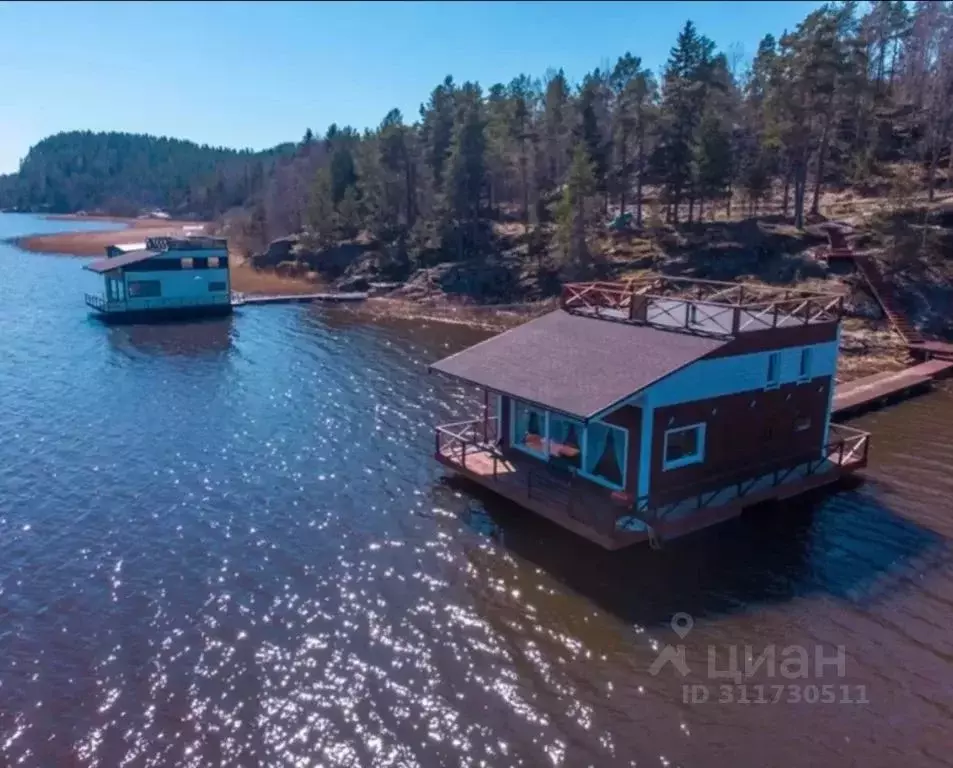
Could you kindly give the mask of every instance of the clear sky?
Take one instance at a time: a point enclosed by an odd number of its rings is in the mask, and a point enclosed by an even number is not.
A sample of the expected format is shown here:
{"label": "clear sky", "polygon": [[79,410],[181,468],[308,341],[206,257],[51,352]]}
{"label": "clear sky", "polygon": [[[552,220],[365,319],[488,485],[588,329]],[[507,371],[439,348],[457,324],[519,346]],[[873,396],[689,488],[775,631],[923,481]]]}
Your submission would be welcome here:
{"label": "clear sky", "polygon": [[0,173],[13,171],[32,144],[55,132],[78,129],[132,131],[179,137],[210,144],[259,149],[301,137],[308,126],[320,134],[333,122],[361,129],[378,124],[388,110],[396,106],[412,121],[433,87],[449,73],[458,82],[477,80],[485,87],[523,73],[541,77],[549,67],[563,67],[572,82],[629,50],[654,70],[662,66],[682,24],[689,18],[723,50],[740,45],[749,56],[763,35],[794,27],[818,2],[497,2],[247,2],[64,3],[0,2]]}

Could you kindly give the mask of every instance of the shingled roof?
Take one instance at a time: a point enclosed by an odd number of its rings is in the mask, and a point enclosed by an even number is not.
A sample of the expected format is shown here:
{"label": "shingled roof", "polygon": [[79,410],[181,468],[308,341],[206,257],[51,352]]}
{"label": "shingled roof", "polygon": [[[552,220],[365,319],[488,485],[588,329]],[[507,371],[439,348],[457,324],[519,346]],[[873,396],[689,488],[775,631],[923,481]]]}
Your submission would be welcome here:
{"label": "shingled roof", "polygon": [[546,408],[583,419],[587,419],[725,345],[730,339],[717,339],[606,320],[577,316],[561,310],[557,310],[432,364],[430,369],[500,393],[511,395]]}

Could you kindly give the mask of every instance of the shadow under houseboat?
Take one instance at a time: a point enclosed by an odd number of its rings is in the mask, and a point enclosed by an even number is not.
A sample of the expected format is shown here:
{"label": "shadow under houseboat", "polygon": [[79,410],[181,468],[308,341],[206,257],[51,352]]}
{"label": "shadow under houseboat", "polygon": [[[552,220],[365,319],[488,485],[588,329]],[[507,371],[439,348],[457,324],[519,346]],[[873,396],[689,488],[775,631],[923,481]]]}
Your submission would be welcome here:
{"label": "shadow under houseboat", "polygon": [[[907,580],[895,576],[906,567],[923,571],[944,557],[949,545],[942,536],[910,520],[886,506],[864,480],[852,475],[789,499],[758,503],[737,517],[665,543],[659,551],[644,545],[609,551],[466,478],[454,475],[443,479],[443,484],[472,501],[463,521],[478,532],[498,540],[506,550],[542,569],[557,581],[624,621],[644,626],[667,625],[674,613],[685,612],[696,618],[712,619],[819,593],[850,603],[882,598],[893,589],[900,589]],[[856,537],[858,525],[865,529],[864,537]]]}
{"label": "shadow under houseboat", "polygon": [[212,317],[200,319],[182,320],[172,323],[153,324],[149,323],[108,325],[108,341],[115,349],[124,352],[134,351],[138,354],[194,357],[222,355],[230,351],[236,329],[232,314],[224,317]]}

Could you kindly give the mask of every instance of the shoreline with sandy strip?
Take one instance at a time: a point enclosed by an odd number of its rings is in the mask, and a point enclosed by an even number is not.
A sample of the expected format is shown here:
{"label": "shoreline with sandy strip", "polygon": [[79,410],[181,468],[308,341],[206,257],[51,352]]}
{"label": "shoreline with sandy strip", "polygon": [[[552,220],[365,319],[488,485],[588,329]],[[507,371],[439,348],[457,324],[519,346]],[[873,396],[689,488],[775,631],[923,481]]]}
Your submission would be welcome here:
{"label": "shoreline with sandy strip", "polygon": [[117,243],[142,241],[152,237],[184,235],[188,231],[199,232],[206,224],[202,222],[181,221],[158,219],[132,219],[117,217],[106,217],[57,215],[46,217],[52,220],[69,221],[100,221],[126,225],[124,229],[114,230],[70,231],[46,234],[25,235],[10,241],[22,250],[38,253],[72,256],[105,256],[106,247]]}

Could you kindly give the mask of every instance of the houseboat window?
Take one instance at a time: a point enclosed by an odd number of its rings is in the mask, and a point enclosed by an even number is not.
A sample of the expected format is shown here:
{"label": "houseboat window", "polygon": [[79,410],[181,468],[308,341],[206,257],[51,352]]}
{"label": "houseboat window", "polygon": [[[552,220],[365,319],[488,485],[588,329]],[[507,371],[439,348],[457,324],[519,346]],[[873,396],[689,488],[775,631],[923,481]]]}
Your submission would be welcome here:
{"label": "houseboat window", "polygon": [[219,261],[218,257],[208,257],[208,268],[219,268]]}
{"label": "houseboat window", "polygon": [[181,269],[192,269],[194,265],[193,259],[189,257],[181,258]]}
{"label": "houseboat window", "polygon": [[625,487],[625,468],[627,448],[627,434],[624,429],[594,421],[587,425],[585,433],[585,462],[584,473],[610,487],[621,489]]}
{"label": "houseboat window", "polygon": [[563,416],[555,414],[550,414],[549,427],[549,453],[551,458],[572,467],[581,468],[582,444],[584,428],[581,423]]}
{"label": "houseboat window", "polygon": [[514,401],[514,417],[513,422],[514,426],[513,445],[529,452],[545,457],[547,453],[545,443],[547,423],[547,414],[544,410],[533,407],[520,401]]}
{"label": "houseboat window", "polygon": [[226,283],[223,281],[208,282],[208,290],[211,292],[220,292],[226,290]]}
{"label": "houseboat window", "polygon": [[812,349],[808,348],[801,349],[799,371],[799,379],[803,380],[807,380],[810,378],[811,358]]}
{"label": "houseboat window", "polygon": [[152,298],[161,296],[161,282],[157,280],[143,280],[139,281],[129,281],[128,286],[128,294],[130,297],[143,298]]}
{"label": "houseboat window", "polygon": [[697,424],[689,426],[666,430],[665,436],[663,470],[668,470],[704,461],[705,424]]}
{"label": "houseboat window", "polygon": [[811,421],[810,417],[806,416],[802,416],[796,419],[794,427],[795,431],[799,432],[808,430],[811,426]]}
{"label": "houseboat window", "polygon": [[780,382],[780,352],[771,352],[768,357],[767,378],[767,386],[769,387],[778,386]]}

